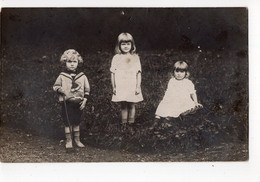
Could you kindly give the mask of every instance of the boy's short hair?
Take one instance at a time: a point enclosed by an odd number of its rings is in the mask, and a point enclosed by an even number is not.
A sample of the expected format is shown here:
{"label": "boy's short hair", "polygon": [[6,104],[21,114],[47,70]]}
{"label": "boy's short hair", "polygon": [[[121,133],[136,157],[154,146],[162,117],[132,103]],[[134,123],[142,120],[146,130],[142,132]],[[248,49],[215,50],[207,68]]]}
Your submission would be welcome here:
{"label": "boy's short hair", "polygon": [[78,63],[83,63],[83,60],[81,56],[76,50],[72,49],[69,49],[65,51],[62,55],[60,59],[61,64],[62,63],[67,63],[65,62],[70,60],[72,61],[75,60],[78,60]]}

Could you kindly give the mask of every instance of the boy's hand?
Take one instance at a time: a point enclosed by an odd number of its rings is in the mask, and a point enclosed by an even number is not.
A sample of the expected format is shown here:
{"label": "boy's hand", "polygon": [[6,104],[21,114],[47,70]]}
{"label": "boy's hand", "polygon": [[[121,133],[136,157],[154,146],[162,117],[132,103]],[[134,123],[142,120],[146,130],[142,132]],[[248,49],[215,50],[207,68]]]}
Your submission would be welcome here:
{"label": "boy's hand", "polygon": [[140,94],[141,88],[139,87],[137,87],[135,91],[135,95],[136,95]]}
{"label": "boy's hand", "polygon": [[57,91],[59,94],[64,95],[65,95],[65,91],[61,88],[60,87]]}
{"label": "boy's hand", "polygon": [[80,102],[81,106],[80,104],[80,110],[83,110],[85,108],[87,100],[85,97],[81,103]]}
{"label": "boy's hand", "polygon": [[116,88],[113,88],[113,94],[116,95]]}

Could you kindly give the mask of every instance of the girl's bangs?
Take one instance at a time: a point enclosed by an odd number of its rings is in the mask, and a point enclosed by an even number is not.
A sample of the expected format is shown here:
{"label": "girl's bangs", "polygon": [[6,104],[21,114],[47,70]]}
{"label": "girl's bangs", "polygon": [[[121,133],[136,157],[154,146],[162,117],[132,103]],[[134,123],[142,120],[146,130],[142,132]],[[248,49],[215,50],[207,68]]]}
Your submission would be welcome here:
{"label": "girl's bangs", "polygon": [[121,43],[125,42],[124,43],[132,42],[132,40],[130,39],[121,39],[120,42]]}
{"label": "girl's bangs", "polygon": [[181,65],[176,65],[175,69],[183,70],[187,70],[187,66],[183,64],[179,64]]}
{"label": "girl's bangs", "polygon": [[188,70],[185,68],[175,68],[175,71],[178,72],[186,72]]}
{"label": "girl's bangs", "polygon": [[174,69],[183,69],[181,70],[186,69],[187,71],[188,66],[186,62],[183,61],[179,61],[174,64]]}
{"label": "girl's bangs", "polygon": [[119,42],[132,42],[133,40],[132,36],[127,34],[121,34],[118,38]]}

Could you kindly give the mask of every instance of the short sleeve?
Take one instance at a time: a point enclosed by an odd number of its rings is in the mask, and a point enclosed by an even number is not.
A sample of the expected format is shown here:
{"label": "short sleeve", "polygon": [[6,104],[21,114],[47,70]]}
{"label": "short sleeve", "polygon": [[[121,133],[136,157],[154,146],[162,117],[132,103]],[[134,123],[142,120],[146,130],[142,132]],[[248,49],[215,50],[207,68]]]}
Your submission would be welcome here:
{"label": "short sleeve", "polygon": [[117,59],[118,61],[117,57],[119,56],[115,55],[112,59],[111,63],[110,72],[115,73],[117,68]]}
{"label": "short sleeve", "polygon": [[173,84],[174,80],[175,79],[171,78],[168,83],[167,87],[167,91]]}
{"label": "short sleeve", "polygon": [[141,66],[140,59],[138,55],[136,55],[136,62],[135,66],[137,73],[140,72],[142,72]]}

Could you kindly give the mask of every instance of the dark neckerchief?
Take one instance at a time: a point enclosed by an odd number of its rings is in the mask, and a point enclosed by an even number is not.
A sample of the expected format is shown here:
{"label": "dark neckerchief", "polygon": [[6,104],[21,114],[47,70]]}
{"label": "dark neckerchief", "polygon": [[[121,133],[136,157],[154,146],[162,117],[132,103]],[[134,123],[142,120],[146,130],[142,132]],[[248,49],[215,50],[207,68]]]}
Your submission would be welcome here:
{"label": "dark neckerchief", "polygon": [[64,70],[65,73],[70,74],[78,74],[77,70],[73,71],[69,70],[65,69],[67,70]]}
{"label": "dark neckerchief", "polygon": [[72,77],[72,78],[74,81],[76,74],[77,76],[78,72],[77,70],[74,71],[68,70],[67,69],[63,71],[68,74]]}

